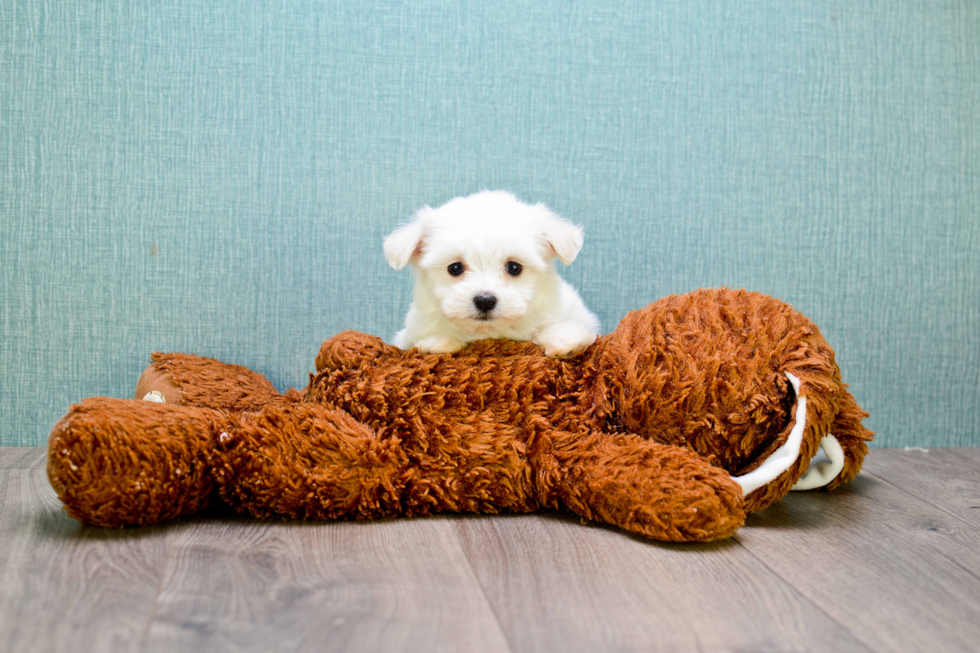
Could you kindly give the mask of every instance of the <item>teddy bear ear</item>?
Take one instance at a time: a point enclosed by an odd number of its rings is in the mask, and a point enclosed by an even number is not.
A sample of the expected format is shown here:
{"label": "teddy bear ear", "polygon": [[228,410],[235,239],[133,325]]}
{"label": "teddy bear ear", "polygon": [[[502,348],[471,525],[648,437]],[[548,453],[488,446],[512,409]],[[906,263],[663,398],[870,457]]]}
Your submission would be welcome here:
{"label": "teddy bear ear", "polygon": [[542,204],[535,207],[543,211],[543,220],[544,224],[543,237],[548,246],[566,266],[574,261],[582,247],[584,239],[582,228],[552,212]]}
{"label": "teddy bear ear", "polygon": [[386,259],[390,266],[396,270],[401,270],[414,258],[422,254],[425,231],[421,217],[422,211],[430,210],[426,207],[416,214],[411,222],[403,225],[390,234],[384,242],[384,250]]}

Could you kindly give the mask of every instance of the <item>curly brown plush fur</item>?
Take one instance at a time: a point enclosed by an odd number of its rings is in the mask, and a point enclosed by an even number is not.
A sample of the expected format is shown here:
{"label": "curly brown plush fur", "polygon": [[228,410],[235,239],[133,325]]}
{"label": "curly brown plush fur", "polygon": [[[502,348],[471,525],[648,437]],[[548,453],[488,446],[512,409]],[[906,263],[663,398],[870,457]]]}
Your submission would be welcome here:
{"label": "curly brown plush fur", "polygon": [[[558,508],[664,541],[705,541],[729,536],[743,523],[745,514],[779,499],[802,476],[822,437],[832,431],[846,453],[845,468],[832,485],[851,480],[858,471],[872,436],[860,423],[864,415],[842,383],[832,351],[812,323],[789,306],[764,295],[722,289],[669,297],[631,314],[581,356],[570,360],[547,358],[536,344],[485,340],[452,355],[424,355],[391,347],[372,336],[348,331],[323,343],[306,391],[280,394],[260,375],[245,368],[184,354],[156,354],[138,386],[137,397],[157,389],[171,404],[97,398],[77,404],[53,429],[49,444],[48,476],[70,514],[83,522],[107,526],[146,524],[198,511],[216,497],[252,516],[297,519],[369,518],[425,515],[444,511],[489,513]],[[785,374],[797,376],[808,402],[800,456],[776,479],[745,497],[733,476],[753,471],[787,440],[798,400]]]}

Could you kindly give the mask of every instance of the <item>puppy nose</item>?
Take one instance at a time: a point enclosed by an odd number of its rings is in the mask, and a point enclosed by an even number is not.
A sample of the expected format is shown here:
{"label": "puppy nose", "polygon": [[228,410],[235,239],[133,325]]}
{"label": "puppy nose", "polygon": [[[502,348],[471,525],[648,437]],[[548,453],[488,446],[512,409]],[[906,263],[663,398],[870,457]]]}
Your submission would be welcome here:
{"label": "puppy nose", "polygon": [[475,296],[473,301],[476,307],[482,312],[486,313],[492,310],[496,305],[497,299],[492,293],[482,293]]}

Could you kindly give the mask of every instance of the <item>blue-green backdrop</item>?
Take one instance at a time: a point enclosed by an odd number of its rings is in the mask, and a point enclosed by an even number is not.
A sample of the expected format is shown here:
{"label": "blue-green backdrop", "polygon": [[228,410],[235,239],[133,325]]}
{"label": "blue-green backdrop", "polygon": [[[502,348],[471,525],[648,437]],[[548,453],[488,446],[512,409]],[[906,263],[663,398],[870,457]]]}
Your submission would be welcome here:
{"label": "blue-green backdrop", "polygon": [[319,342],[344,328],[392,336],[411,297],[409,275],[388,269],[381,253],[382,236],[417,207],[486,188],[504,188],[549,205],[586,228],[586,248],[566,273],[609,330],[627,311],[670,293],[725,285],[762,291],[786,299],[817,322],[837,352],[842,369],[882,446],[980,445],[980,3],[970,0],[520,2],[136,0],[0,0],[0,406],[0,444],[40,444],[69,403],[91,395],[127,396],[152,350],[178,350],[213,356],[260,370],[280,387],[304,384]]}

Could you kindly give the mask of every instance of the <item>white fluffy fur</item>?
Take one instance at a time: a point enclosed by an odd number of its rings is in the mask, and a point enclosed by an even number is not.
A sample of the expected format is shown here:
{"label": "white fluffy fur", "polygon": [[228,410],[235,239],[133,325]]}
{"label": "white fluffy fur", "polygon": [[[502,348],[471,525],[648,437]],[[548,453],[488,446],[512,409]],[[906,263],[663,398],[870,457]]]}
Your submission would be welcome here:
{"label": "white fluffy fur", "polygon": [[[543,346],[548,356],[569,356],[581,352],[595,341],[599,328],[598,319],[586,307],[576,291],[556,274],[554,259],[570,264],[576,257],[583,243],[582,229],[551,212],[544,204],[527,205],[505,191],[484,191],[467,197],[454,199],[439,208],[422,207],[408,223],[393,232],[383,244],[388,264],[399,270],[410,264],[416,279],[413,302],[405,319],[405,328],[396,335],[393,343],[404,350],[416,346],[421,352],[447,353],[459,350],[468,342],[488,338],[529,340]],[[490,313],[481,313],[473,299],[484,293],[492,294],[498,302]],[[449,265],[459,262],[465,269],[459,277],[449,274]],[[507,272],[509,262],[519,263],[523,269],[517,277]]]}

